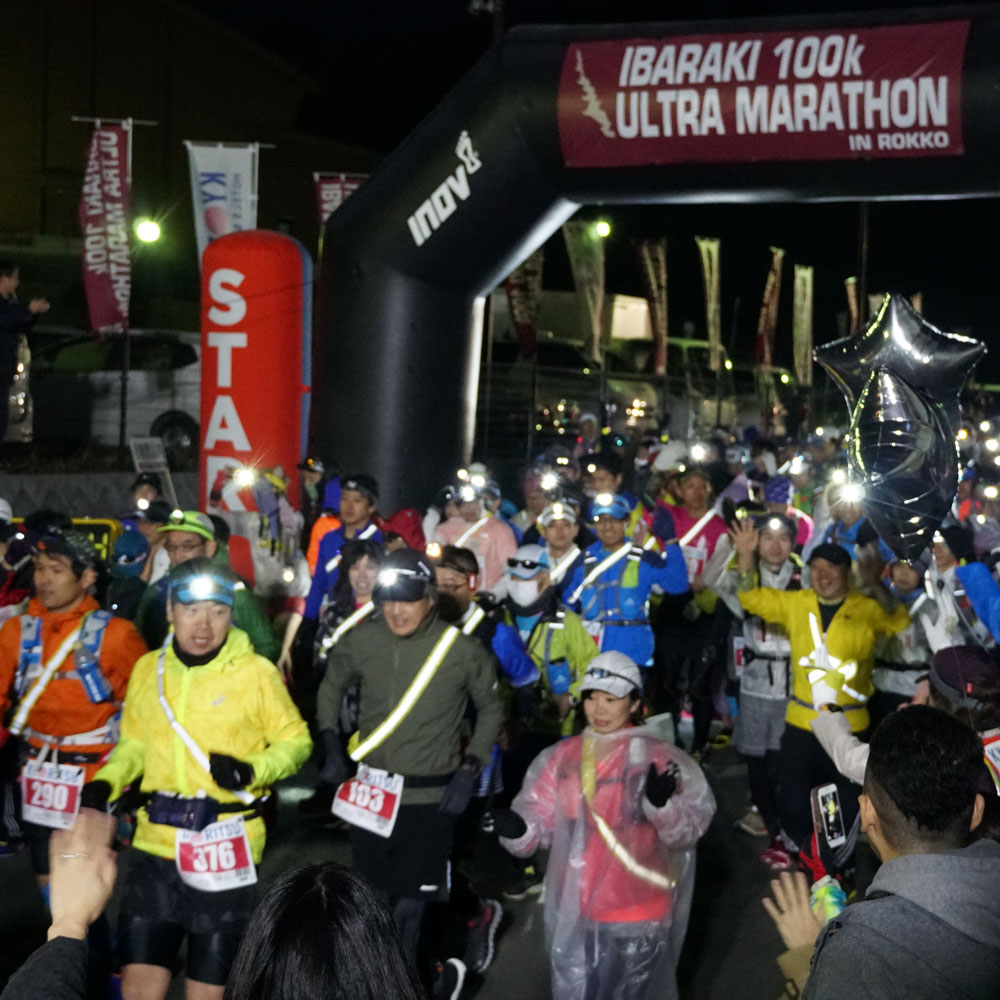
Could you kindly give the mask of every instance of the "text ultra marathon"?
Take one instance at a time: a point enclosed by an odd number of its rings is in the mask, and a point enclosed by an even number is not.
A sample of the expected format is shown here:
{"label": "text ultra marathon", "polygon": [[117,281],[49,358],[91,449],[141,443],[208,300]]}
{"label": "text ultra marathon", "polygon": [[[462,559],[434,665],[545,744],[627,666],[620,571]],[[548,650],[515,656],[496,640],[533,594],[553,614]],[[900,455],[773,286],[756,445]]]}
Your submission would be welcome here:
{"label": "text ultra marathon", "polygon": [[[948,123],[948,78],[944,76],[909,76],[897,79],[860,80],[864,47],[853,34],[785,38],[768,53],[778,60],[777,77],[790,83],[755,84],[763,41],[626,47],[620,68],[617,92],[615,106],[617,133],[623,139],[727,134],[727,125],[740,135],[787,132],[930,128],[945,128]],[[733,103],[724,117],[722,95],[711,83],[740,84],[725,94]]]}

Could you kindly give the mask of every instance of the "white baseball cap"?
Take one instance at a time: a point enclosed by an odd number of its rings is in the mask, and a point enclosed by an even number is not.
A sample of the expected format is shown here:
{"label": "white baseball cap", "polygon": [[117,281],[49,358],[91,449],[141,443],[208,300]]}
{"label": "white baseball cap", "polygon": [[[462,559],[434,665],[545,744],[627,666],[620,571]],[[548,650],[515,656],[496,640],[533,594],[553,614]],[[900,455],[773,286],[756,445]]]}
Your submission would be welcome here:
{"label": "white baseball cap", "polygon": [[634,660],[619,651],[607,651],[597,655],[588,666],[581,685],[581,691],[599,690],[619,698],[628,696],[634,691],[642,691],[642,679],[640,670]]}

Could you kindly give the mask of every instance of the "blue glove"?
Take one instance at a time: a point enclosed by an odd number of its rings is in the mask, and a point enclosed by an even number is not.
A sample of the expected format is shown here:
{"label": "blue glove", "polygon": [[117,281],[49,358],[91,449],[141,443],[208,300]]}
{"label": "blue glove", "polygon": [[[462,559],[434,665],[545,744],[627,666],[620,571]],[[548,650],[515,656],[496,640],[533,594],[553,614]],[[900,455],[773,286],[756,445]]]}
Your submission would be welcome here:
{"label": "blue glove", "polygon": [[671,541],[677,538],[674,520],[669,510],[663,504],[658,504],[656,510],[653,521],[652,530],[653,534],[659,539],[666,541]]}

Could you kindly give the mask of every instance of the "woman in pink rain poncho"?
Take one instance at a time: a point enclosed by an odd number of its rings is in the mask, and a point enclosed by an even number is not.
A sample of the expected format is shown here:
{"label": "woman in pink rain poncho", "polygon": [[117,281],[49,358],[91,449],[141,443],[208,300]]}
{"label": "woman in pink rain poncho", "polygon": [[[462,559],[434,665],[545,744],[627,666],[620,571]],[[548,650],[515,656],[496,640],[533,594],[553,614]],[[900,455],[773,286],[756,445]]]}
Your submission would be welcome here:
{"label": "woman in pink rain poncho", "polygon": [[694,876],[694,846],[711,821],[716,802],[699,767],[684,753],[635,722],[639,719],[642,679],[636,663],[618,651],[601,653],[590,663],[581,688],[587,728],[581,735],[561,741],[535,758],[511,809],[494,811],[502,845],[515,856],[527,857],[539,848],[551,848],[545,882],[545,923],[552,968],[552,992],[555,1000],[667,1000],[677,997],[675,967],[686,928]]}

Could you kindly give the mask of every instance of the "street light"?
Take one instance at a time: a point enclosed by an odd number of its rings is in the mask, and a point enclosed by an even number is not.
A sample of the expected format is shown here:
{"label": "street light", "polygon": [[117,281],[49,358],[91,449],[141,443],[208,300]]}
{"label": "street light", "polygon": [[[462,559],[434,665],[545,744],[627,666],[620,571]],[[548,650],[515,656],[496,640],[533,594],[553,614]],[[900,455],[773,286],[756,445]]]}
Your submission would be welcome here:
{"label": "street light", "polygon": [[146,217],[137,218],[134,225],[135,236],[143,243],[152,243],[158,241],[161,235],[161,228],[158,223],[151,219]]}

